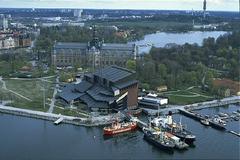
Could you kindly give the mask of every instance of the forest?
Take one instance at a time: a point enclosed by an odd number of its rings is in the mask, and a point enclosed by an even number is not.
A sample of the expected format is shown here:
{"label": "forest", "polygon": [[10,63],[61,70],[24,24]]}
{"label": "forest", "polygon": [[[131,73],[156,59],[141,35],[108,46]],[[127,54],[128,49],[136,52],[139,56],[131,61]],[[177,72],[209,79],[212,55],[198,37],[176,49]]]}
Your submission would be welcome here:
{"label": "forest", "polygon": [[[232,33],[226,34],[216,39],[212,38],[204,39],[202,47],[195,44],[191,45],[189,44],[185,44],[181,46],[176,45],[170,48],[151,48],[150,54],[146,54],[140,58],[136,63],[137,78],[142,82],[143,88],[151,89],[155,89],[161,85],[167,85],[169,89],[173,89],[191,86],[197,86],[202,85],[207,86],[211,88],[213,78],[228,78],[239,82],[240,76],[240,32],[237,31]],[[131,63],[128,63],[131,69]]]}

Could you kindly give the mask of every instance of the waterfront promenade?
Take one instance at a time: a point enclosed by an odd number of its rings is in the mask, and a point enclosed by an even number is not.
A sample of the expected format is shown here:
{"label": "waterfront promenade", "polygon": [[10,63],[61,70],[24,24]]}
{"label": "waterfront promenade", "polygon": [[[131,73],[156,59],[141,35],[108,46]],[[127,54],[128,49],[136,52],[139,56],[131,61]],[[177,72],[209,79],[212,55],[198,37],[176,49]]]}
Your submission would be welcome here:
{"label": "waterfront promenade", "polygon": [[221,106],[231,104],[240,103],[240,96],[231,96],[233,97],[229,97],[218,100],[209,101],[197,103],[186,105],[167,105],[167,107],[165,108],[160,108],[159,110],[147,109],[143,109],[143,113],[144,112],[150,115],[157,115],[159,111],[159,113],[166,114],[170,111],[173,113],[178,113],[179,111],[177,110],[181,109],[198,110],[206,108]]}
{"label": "waterfront promenade", "polygon": [[111,114],[104,116],[92,116],[88,118],[77,117],[61,115],[61,114],[48,113],[48,112],[35,111],[26,109],[22,109],[13,107],[5,106],[0,104],[0,113],[12,114],[14,115],[27,117],[32,118],[41,119],[50,121],[54,122],[61,118],[62,119],[64,119],[61,122],[69,124],[85,126],[98,126],[102,125],[111,124],[113,120],[114,120],[117,118],[122,119],[121,114],[115,113],[117,114]]}

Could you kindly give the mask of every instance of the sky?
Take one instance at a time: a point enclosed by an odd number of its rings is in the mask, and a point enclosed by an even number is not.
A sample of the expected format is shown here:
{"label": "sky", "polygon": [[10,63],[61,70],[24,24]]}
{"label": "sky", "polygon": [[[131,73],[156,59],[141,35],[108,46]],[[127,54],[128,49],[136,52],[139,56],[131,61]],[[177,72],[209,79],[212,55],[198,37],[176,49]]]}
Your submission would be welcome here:
{"label": "sky", "polygon": [[[89,8],[96,9],[148,9],[171,10],[202,10],[203,0],[0,0],[0,7],[9,8],[80,8],[85,9]],[[207,10],[216,11],[239,11],[239,0],[207,0]]]}

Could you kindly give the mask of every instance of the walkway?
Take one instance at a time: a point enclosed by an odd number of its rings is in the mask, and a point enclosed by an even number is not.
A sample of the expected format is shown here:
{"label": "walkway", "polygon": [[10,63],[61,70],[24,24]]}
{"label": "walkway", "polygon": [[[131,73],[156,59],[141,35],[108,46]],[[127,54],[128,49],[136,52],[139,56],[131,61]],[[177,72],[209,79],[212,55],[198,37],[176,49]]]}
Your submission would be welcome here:
{"label": "walkway", "polygon": [[226,105],[230,104],[239,103],[240,103],[240,96],[234,96],[230,97],[224,98],[220,100],[216,100],[203,102],[197,103],[186,105],[178,105],[172,106],[168,105],[168,107],[163,109],[156,110],[150,109],[145,109],[144,107],[143,111],[150,115],[157,115],[158,112],[165,114],[166,114],[170,111],[174,112],[172,113],[177,113],[179,109],[183,109],[187,108],[193,110],[197,110],[207,108]]}
{"label": "walkway", "polygon": [[48,111],[48,113],[52,113],[54,108],[54,103],[55,105],[56,97],[55,99],[57,92],[58,87],[59,89],[59,76],[57,76],[56,80],[56,84],[54,90],[53,96],[51,100],[50,107]]}

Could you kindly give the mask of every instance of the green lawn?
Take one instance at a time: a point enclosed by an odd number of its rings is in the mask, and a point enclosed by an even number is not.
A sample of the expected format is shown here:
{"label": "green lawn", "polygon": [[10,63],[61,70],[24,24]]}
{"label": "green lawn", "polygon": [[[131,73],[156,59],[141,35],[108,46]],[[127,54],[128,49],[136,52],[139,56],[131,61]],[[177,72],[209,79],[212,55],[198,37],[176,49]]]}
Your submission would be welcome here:
{"label": "green lawn", "polygon": [[[0,92],[0,98],[3,97],[5,101],[6,100],[12,100],[13,102],[14,103],[10,104],[11,106],[16,107],[28,109],[43,111],[47,111],[49,107],[50,99],[51,99],[53,94],[54,85],[53,83],[45,82],[44,83],[40,80],[34,79],[25,80],[21,80],[5,79],[7,89],[14,91],[12,92],[8,91],[4,90],[1,87]],[[43,106],[43,85],[45,89],[46,103],[45,109]],[[24,97],[22,97],[16,94],[17,93],[21,95]],[[51,82],[54,79],[50,79]],[[14,94],[13,92],[17,92],[15,93]]]}
{"label": "green lawn", "polygon": [[202,96],[192,97],[183,97],[172,95],[171,96],[167,96],[169,99],[169,104],[176,104],[183,105],[195,103],[200,102],[206,101],[211,99],[203,97]]}
{"label": "green lawn", "polygon": [[66,108],[64,109],[55,107],[53,113],[58,114],[60,114],[70,116],[79,117],[86,118],[88,117],[84,115],[86,114],[81,114],[81,112],[79,110],[75,109]]}
{"label": "green lawn", "polygon": [[[210,94],[205,92],[198,88],[194,88],[190,90],[188,90],[172,91],[164,93],[163,92],[163,96],[165,96],[169,98],[169,103],[172,104],[176,104],[183,105],[195,103],[200,102],[207,101],[212,99]],[[205,97],[208,96],[210,97]]]}

